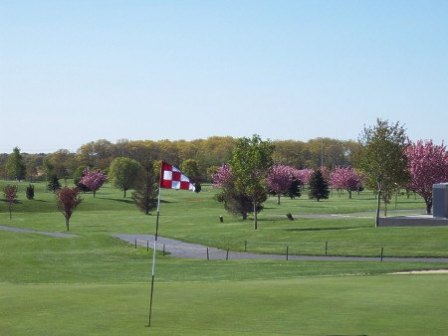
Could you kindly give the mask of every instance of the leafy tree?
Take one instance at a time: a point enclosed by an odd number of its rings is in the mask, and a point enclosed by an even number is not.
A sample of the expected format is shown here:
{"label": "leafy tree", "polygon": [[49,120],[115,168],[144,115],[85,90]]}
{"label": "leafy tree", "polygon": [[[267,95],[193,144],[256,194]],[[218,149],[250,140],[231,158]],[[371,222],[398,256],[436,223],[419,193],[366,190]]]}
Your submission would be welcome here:
{"label": "leafy tree", "polygon": [[66,149],[60,149],[55,152],[50,154],[46,158],[47,164],[50,164],[52,173],[56,174],[59,179],[64,179],[66,185],[67,183],[67,179],[72,176],[74,171],[77,164],[75,160],[75,154],[70,152]]}
{"label": "leafy tree", "polygon": [[35,191],[34,185],[30,184],[29,185],[28,187],[27,185],[26,192],[26,196],[28,200],[30,200],[34,199]]}
{"label": "leafy tree", "polygon": [[280,201],[281,195],[287,193],[293,181],[293,177],[292,168],[285,165],[281,165],[277,164],[272,167],[267,177],[267,184],[268,188],[273,194],[277,196],[277,204],[280,205]]}
{"label": "leafy tree", "polygon": [[85,193],[90,191],[92,190],[80,182],[81,180],[84,176],[84,172],[88,167],[83,165],[81,166],[80,166],[74,171],[73,176],[73,181],[76,187],[81,191]]}
{"label": "leafy tree", "polygon": [[191,182],[195,184],[200,181],[200,175],[199,166],[197,161],[192,159],[188,159],[184,161],[183,161],[180,168],[183,173],[190,178]]}
{"label": "leafy tree", "polygon": [[4,195],[6,200],[8,204],[8,206],[10,221],[12,218],[12,205],[16,202],[17,198],[17,186],[13,185],[6,185],[4,188]]}
{"label": "leafy tree", "polygon": [[273,164],[273,158],[272,158],[274,147],[270,141],[264,141],[257,135],[253,135],[252,138],[241,138],[237,140],[230,163],[229,163],[234,180],[234,184],[236,192],[249,198],[253,204],[254,224],[254,229],[258,229],[258,223],[257,214],[260,208],[261,204],[266,198],[266,181],[267,175]]}
{"label": "leafy tree", "polygon": [[143,178],[136,181],[135,190],[132,194],[132,198],[137,207],[147,215],[148,215],[150,211],[156,208],[157,204],[157,199],[158,185],[154,170],[152,166],[148,164],[144,169]]}
{"label": "leafy tree", "polygon": [[[241,215],[244,221],[247,219],[247,215],[253,211],[254,207],[251,198],[237,191],[235,186],[234,179],[231,173],[229,165],[222,165],[213,176],[214,187],[221,188],[221,192],[216,195],[215,197],[217,201],[223,203],[225,210],[235,215]],[[260,199],[260,205],[258,205],[257,212],[261,211],[262,209],[261,203],[266,200],[266,193],[263,194],[265,199]]]}
{"label": "leafy tree", "polygon": [[431,214],[431,209],[433,200],[432,196],[434,184],[448,181],[448,155],[445,144],[435,145],[432,140],[426,141],[421,140],[413,143],[406,149],[406,153],[408,160],[408,165],[411,178],[409,187],[423,198],[426,204],[426,210],[427,214]]}
{"label": "leafy tree", "polygon": [[86,168],[83,173],[83,175],[79,183],[85,186],[91,190],[92,190],[94,198],[95,196],[96,198],[96,191],[100,189],[102,185],[106,182],[107,178],[107,177],[102,171],[98,170],[91,170],[88,168]]}
{"label": "leafy tree", "polygon": [[356,191],[360,189],[362,184],[360,176],[350,167],[338,167],[330,174],[330,184],[333,188],[347,190],[349,194],[349,199],[353,198],[352,197],[352,191]]}
{"label": "leafy tree", "polygon": [[394,190],[407,185],[409,177],[407,158],[405,151],[407,144],[407,138],[405,130],[399,123],[391,124],[387,121],[377,119],[376,125],[372,127],[365,127],[362,134],[361,141],[364,146],[361,153],[360,166],[365,173],[367,186],[376,191],[378,196],[377,203],[377,209],[375,225],[377,226],[379,221],[380,201],[382,197],[385,204],[385,214],[387,214],[387,205],[390,201]]}
{"label": "leafy tree", "polygon": [[21,153],[20,152],[20,148],[16,147],[12,150],[14,151],[8,157],[6,164],[6,168],[8,176],[19,181],[20,181],[25,178],[26,172],[26,167]]}
{"label": "leafy tree", "polygon": [[73,213],[77,206],[81,203],[82,199],[79,195],[79,191],[76,187],[74,188],[64,187],[57,192],[57,208],[61,211],[64,216],[66,220],[66,228],[69,232],[70,223],[70,219]]}
{"label": "leafy tree", "polygon": [[61,188],[61,185],[58,178],[56,174],[51,174],[53,175],[50,175],[48,183],[48,190],[55,192]]}
{"label": "leafy tree", "polygon": [[114,186],[124,191],[124,197],[126,197],[126,192],[135,186],[139,177],[142,174],[143,168],[141,164],[135,160],[128,158],[122,157],[118,157],[113,160],[110,167],[109,174],[111,180]]}
{"label": "leafy tree", "polygon": [[317,199],[315,200],[319,201],[322,199],[327,199],[329,195],[328,183],[326,181],[323,176],[321,171],[320,170],[316,170],[311,176],[309,183],[309,198],[312,199]]}

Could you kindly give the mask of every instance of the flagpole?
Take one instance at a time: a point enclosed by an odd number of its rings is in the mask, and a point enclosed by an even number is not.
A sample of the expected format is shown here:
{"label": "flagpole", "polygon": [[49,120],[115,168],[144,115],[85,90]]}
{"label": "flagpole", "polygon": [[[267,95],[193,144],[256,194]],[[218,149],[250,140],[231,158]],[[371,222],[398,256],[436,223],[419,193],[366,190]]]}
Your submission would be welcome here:
{"label": "flagpole", "polygon": [[151,327],[152,309],[153,304],[154,284],[155,277],[156,263],[156,253],[158,234],[159,221],[160,211],[160,199],[161,187],[159,186],[157,202],[157,210],[156,225],[156,229],[154,238],[153,255],[152,268],[151,279],[150,300],[149,306],[148,327]]}

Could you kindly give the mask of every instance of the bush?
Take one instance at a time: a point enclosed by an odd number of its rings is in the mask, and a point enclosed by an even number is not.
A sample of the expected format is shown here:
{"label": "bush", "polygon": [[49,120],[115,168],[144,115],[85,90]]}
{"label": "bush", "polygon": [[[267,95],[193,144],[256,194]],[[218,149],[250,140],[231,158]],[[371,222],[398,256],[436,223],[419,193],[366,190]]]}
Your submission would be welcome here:
{"label": "bush", "polygon": [[28,200],[30,200],[34,199],[34,185],[30,184],[29,185],[28,187],[27,185],[26,192],[26,196]]}
{"label": "bush", "polygon": [[61,185],[56,175],[55,174],[50,176],[48,184],[48,188],[49,190],[54,192],[60,189],[61,189]]}

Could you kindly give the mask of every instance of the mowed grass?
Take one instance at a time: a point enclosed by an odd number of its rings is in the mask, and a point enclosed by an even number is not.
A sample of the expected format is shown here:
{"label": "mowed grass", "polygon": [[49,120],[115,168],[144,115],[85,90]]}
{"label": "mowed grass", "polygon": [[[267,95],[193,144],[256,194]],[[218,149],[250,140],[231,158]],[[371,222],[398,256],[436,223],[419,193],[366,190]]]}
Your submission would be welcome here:
{"label": "mowed grass", "polygon": [[[260,213],[259,229],[255,231],[251,218],[245,221],[226,213],[221,205],[212,198],[217,191],[206,185],[200,194],[182,191],[162,190],[160,233],[163,236],[239,251],[247,250],[262,253],[284,253],[287,246],[290,254],[319,255],[327,254],[333,255],[378,256],[382,248],[386,256],[427,256],[444,257],[448,256],[448,227],[428,227],[374,228],[374,212],[376,204],[374,194],[367,192],[353,195],[353,199],[349,199],[346,193],[333,192],[329,200],[318,202],[309,199],[305,196],[294,200],[283,198],[281,204],[277,206],[277,199],[271,196],[266,203],[264,211]],[[123,233],[153,233],[155,225],[155,213],[147,217],[138,211],[130,198],[123,199],[122,192],[107,184],[97,192],[96,198],[91,194],[82,194],[83,201],[72,217],[71,224],[71,232],[80,235]],[[5,205],[0,205],[0,224],[53,232],[65,232],[64,219],[55,207],[55,194],[44,192],[44,184],[36,184],[36,200],[26,200],[24,193],[26,183],[21,183],[20,188],[19,203],[14,205],[12,222],[10,221]],[[391,215],[424,213],[424,202],[419,198],[401,195],[389,205]],[[296,219],[292,221],[287,220],[286,213],[292,213]],[[220,223],[219,216],[223,216],[225,223]]]}
{"label": "mowed grass", "polygon": [[147,329],[149,283],[119,283],[33,284],[17,285],[6,283],[0,285],[0,307],[2,314],[0,320],[0,331],[2,335],[205,335],[382,335],[416,335],[446,335],[448,331],[445,313],[448,296],[446,285],[446,276],[436,275],[414,276],[357,276],[301,277],[281,280],[207,281],[157,282],[156,287],[152,324],[151,329]]}
{"label": "mowed grass", "polygon": [[[72,217],[71,230],[78,237],[66,239],[53,238],[37,234],[0,231],[0,335],[311,335],[447,335],[448,329],[445,314],[448,300],[447,275],[392,275],[388,273],[406,270],[448,268],[447,263],[306,262],[263,260],[183,260],[159,255],[158,260],[152,327],[147,328],[152,251],[130,245],[111,237],[111,233],[153,233],[156,216],[144,216],[118,191],[107,185],[94,198],[91,194],[83,195],[84,201]],[[278,206],[274,198],[268,200],[265,211],[261,214],[260,229],[254,232],[251,222],[228,216],[213,199],[214,190],[206,188],[206,192],[198,194],[162,190],[161,235],[210,245],[242,250],[246,240],[249,249],[265,252],[279,251],[286,245],[302,248],[307,244],[322,254],[323,242],[329,241],[330,251],[340,244],[342,254],[368,254],[365,249],[382,245],[396,248],[397,255],[447,255],[447,228],[418,228],[374,229],[372,212],[376,203],[371,195],[356,195],[353,200],[337,195],[329,200],[317,203],[306,199],[285,200]],[[37,185],[36,199],[30,202],[21,194],[10,221],[4,205],[0,204],[0,224],[53,232],[65,232],[64,218],[55,208],[54,194],[43,192],[43,184]],[[425,208],[421,201],[402,197],[397,202],[397,211],[417,213]],[[351,217],[299,218],[301,214],[343,214]],[[290,222],[283,215],[292,212],[298,219]],[[219,222],[219,215],[224,215],[224,223]]]}

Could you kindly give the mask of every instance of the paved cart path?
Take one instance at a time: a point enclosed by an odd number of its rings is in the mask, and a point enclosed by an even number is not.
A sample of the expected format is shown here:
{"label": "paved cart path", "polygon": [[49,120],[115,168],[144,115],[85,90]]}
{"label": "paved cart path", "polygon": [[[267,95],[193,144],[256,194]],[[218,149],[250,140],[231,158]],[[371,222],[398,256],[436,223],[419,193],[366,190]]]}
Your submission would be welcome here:
{"label": "paved cart path", "polygon": [[8,226],[0,225],[0,230],[13,232],[24,233],[31,233],[44,235],[52,237],[61,238],[72,238],[77,237],[76,235],[69,233],[48,232],[43,231],[39,231],[31,229],[26,229]]}
{"label": "paved cart path", "polygon": [[[161,237],[159,235],[157,243],[157,250],[162,252],[164,248],[171,256],[179,258],[198,259],[207,259],[207,247],[203,245],[188,243],[173,239]],[[332,256],[305,256],[289,255],[288,260],[341,261],[380,261],[380,257],[354,257]],[[138,246],[153,248],[154,239],[154,235],[132,234],[113,234],[113,236],[132,244],[137,243]],[[285,260],[287,255],[269,254],[258,254],[254,253],[229,251],[228,260],[237,259],[268,259]],[[410,258],[404,257],[384,257],[383,262],[428,262],[426,263],[448,262],[448,258],[422,258],[414,257]],[[213,260],[218,259],[227,259],[227,251],[210,247],[208,249],[209,259]]]}

